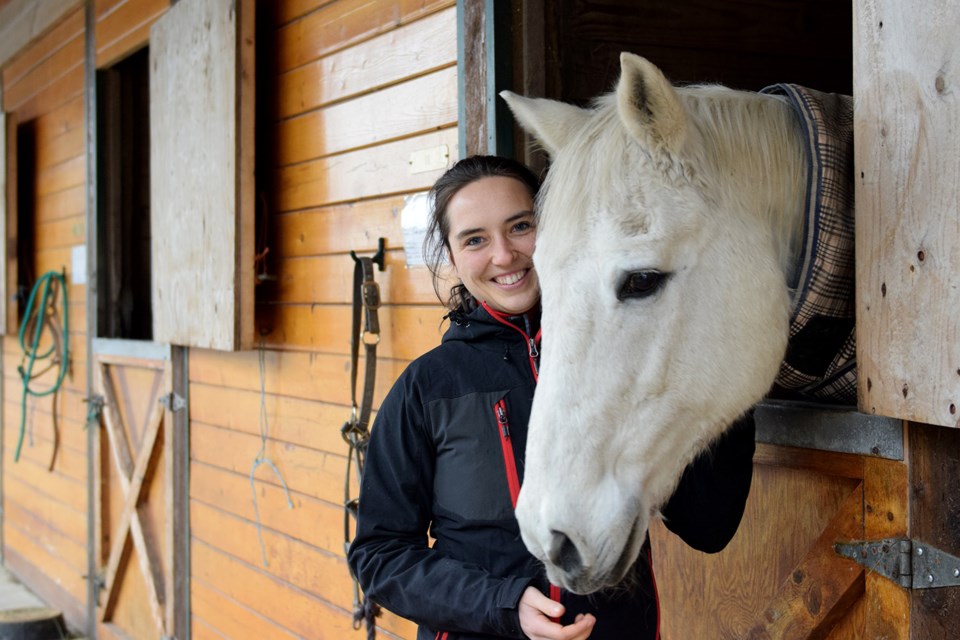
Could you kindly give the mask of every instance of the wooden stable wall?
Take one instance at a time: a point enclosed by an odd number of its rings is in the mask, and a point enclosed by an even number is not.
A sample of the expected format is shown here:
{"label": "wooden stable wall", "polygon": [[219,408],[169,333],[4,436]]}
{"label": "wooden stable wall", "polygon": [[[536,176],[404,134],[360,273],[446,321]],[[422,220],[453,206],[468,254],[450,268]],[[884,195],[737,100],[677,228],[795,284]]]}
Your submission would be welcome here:
{"label": "wooden stable wall", "polygon": [[[74,284],[72,249],[85,243],[86,165],[84,93],[84,10],[76,9],[44,35],[25,48],[2,68],[3,110],[7,115],[9,144],[15,144],[18,130],[32,130],[35,166],[15,166],[8,157],[8,171],[21,173],[20,185],[30,192],[18,195],[33,202],[33,213],[25,222],[33,226],[34,252],[27,260],[35,278],[48,271],[66,272],[68,287],[70,343],[70,371],[59,394],[27,400],[25,440],[19,462],[13,462],[22,414],[20,407],[23,385],[17,371],[22,355],[15,329],[2,338],[3,376],[3,554],[5,563],[51,604],[62,609],[71,623],[79,624],[85,616],[87,559],[87,501],[86,390],[86,286]],[[36,389],[48,389],[55,378],[55,370],[30,383]],[[8,223],[16,219],[16,205],[7,206]],[[8,185],[17,181],[14,175],[8,175]]]}
{"label": "wooden stable wall", "polygon": [[[193,638],[294,637],[341,639],[353,636],[351,583],[344,558],[343,503],[347,449],[339,430],[350,414],[349,346],[353,264],[349,251],[372,255],[379,237],[386,238],[386,271],[376,273],[383,299],[376,399],[377,404],[408,361],[439,342],[441,313],[426,268],[406,268],[399,215],[405,194],[426,190],[442,171],[411,172],[411,153],[445,150],[452,162],[457,154],[456,14],[451,0],[378,2],[289,0],[274,3],[274,13],[258,23],[257,45],[269,48],[275,72],[259,73],[261,119],[258,146],[264,204],[270,222],[266,239],[268,280],[258,286],[256,323],[259,349],[235,353],[192,349],[189,355],[191,446],[190,482],[192,634]],[[383,637],[413,638],[415,626],[388,614],[379,620]],[[265,458],[275,465],[279,475],[266,463],[255,466],[255,503],[249,479],[262,444]],[[288,488],[293,508],[288,508],[281,478]]]}

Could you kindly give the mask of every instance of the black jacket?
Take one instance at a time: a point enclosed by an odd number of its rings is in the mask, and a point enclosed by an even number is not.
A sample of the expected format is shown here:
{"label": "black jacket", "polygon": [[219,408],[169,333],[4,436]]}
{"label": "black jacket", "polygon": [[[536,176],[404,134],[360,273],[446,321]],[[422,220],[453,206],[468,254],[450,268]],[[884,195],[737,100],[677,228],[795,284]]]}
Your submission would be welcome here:
{"label": "black jacket", "polygon": [[[495,406],[504,399],[521,482],[527,423],[535,387],[535,346],[522,317],[500,322],[480,307],[469,314],[454,312],[441,345],[413,362],[398,379],[381,406],[373,426],[360,493],[357,533],[347,555],[350,566],[367,596],[388,609],[419,624],[418,640],[469,638],[523,638],[516,607],[524,590],[531,584],[548,593],[542,566],[528,553],[521,540],[510,498]],[[723,548],[737,530],[750,485],[754,440],[753,417],[746,418],[688,467],[676,492],[664,510],[668,527],[697,549],[713,553]],[[658,625],[658,607],[647,543],[634,569],[633,588],[583,597],[564,592],[561,600],[567,609],[563,622],[571,623],[578,612],[592,612],[598,617],[592,640],[654,639]],[[436,543],[428,547],[427,530]]]}

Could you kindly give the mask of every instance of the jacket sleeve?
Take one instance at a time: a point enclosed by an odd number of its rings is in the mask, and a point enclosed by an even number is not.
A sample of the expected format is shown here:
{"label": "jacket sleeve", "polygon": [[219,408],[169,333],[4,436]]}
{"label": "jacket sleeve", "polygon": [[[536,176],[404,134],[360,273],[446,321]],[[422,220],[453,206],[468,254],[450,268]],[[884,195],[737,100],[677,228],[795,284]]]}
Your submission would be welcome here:
{"label": "jacket sleeve", "polygon": [[396,614],[435,630],[482,633],[522,639],[517,609],[520,598],[531,578],[497,578],[478,566],[448,557],[427,545],[432,513],[435,445],[423,423],[423,409],[415,391],[402,377],[384,400],[372,429],[361,483],[356,537],[348,550],[348,563],[367,597]]}
{"label": "jacket sleeve", "polygon": [[665,526],[694,548],[707,553],[715,553],[724,549],[738,529],[750,489],[753,469],[752,461],[755,450],[755,425],[752,411],[735,423],[686,468],[673,495],[662,510]]}

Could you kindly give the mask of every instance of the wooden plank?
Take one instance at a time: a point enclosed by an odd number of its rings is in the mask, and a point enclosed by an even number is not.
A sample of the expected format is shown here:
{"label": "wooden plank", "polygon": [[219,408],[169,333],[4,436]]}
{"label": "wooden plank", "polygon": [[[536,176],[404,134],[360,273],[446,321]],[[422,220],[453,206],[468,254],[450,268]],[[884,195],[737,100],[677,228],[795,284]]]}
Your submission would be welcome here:
{"label": "wooden plank", "polygon": [[[318,640],[340,640],[354,635],[350,612],[286,585],[263,571],[235,560],[199,541],[195,541],[191,548],[192,576],[212,586],[225,595],[247,607],[261,612],[265,617],[283,626],[293,633]],[[386,615],[377,621],[386,629],[395,630],[399,627],[407,630],[405,637],[415,638],[415,631],[411,632],[411,623],[401,623],[394,617]]]}
{"label": "wooden plank", "polygon": [[738,531],[724,550],[717,554],[704,554],[690,548],[679,538],[666,530],[660,521],[655,521],[649,529],[661,607],[662,631],[664,638],[747,638],[751,629],[761,620],[766,608],[843,506],[856,491],[859,481],[812,470],[755,464],[751,490]]}
{"label": "wooden plank", "polygon": [[[28,416],[25,435],[19,461],[29,460],[49,471],[55,471],[63,477],[79,482],[86,481],[86,457],[85,452],[80,452],[63,447],[48,433],[42,435],[40,429],[32,424],[34,420],[28,408]],[[18,414],[16,421],[10,423],[11,428],[7,429],[3,439],[5,449],[10,452],[15,451],[18,438],[20,420]]]}
{"label": "wooden plank", "polygon": [[35,203],[34,220],[38,224],[84,214],[86,183],[38,197]]}
{"label": "wooden plank", "polygon": [[[277,261],[276,302],[299,304],[351,304],[353,295],[353,261],[346,255],[331,255]],[[382,305],[417,304],[436,305],[438,301],[429,271],[424,268],[405,269],[405,254],[400,250],[387,250],[385,256],[386,270],[375,274],[380,290]]]}
{"label": "wooden plank", "polygon": [[38,250],[60,249],[84,244],[86,236],[86,218],[82,215],[64,218],[48,223],[36,223],[37,232],[35,246]]}
{"label": "wooden plank", "polygon": [[821,638],[826,636],[839,619],[864,592],[864,569],[852,561],[838,557],[834,550],[834,544],[840,540],[859,539],[863,532],[863,498],[862,487],[858,487],[849,496],[826,529],[802,560],[784,581],[760,621],[749,633],[750,640],[789,638]]}
{"label": "wooden plank", "polygon": [[82,505],[64,503],[58,497],[47,494],[43,490],[24,481],[15,474],[10,474],[4,478],[4,498],[10,502],[18,504],[47,523],[51,528],[67,539],[82,542],[86,541],[86,513],[81,509]]}
{"label": "wooden plank", "polygon": [[[274,180],[279,190],[277,203],[278,211],[290,211],[392,194],[416,192],[429,189],[437,178],[458,158],[458,135],[455,127],[427,134],[278,169]],[[431,150],[446,153],[448,157],[447,167],[411,174],[411,154]]]}
{"label": "wooden plank", "polygon": [[56,131],[40,127],[39,122],[36,131],[37,138],[36,159],[38,167],[50,167],[84,155],[86,148],[85,130],[81,127],[72,128],[64,132]]}
{"label": "wooden plank", "polygon": [[[864,484],[864,540],[907,537],[909,524],[909,488],[907,463],[873,458],[866,458]],[[891,640],[907,640],[910,636],[910,593],[894,582],[874,572],[866,572],[865,614],[864,638],[887,638]]]}
{"label": "wooden plank", "polygon": [[[931,545],[960,558],[960,537],[957,524],[960,520],[960,500],[957,489],[960,478],[960,431],[915,423],[909,423],[908,428],[910,464],[910,533],[914,540]],[[910,591],[910,638],[917,640],[932,638],[947,638],[955,635],[956,620],[960,619],[960,590],[954,588],[934,589]]]}
{"label": "wooden plank", "polygon": [[82,6],[72,10],[60,20],[46,33],[23,49],[14,57],[2,66],[3,83],[5,89],[10,85],[18,82],[35,69],[40,66],[60,48],[65,42],[69,42],[77,38],[82,39],[85,31],[85,21],[84,10]]}
{"label": "wooden plank", "polygon": [[[338,353],[349,354],[352,317],[352,309],[344,305],[265,305],[258,310],[258,327],[265,332],[264,339],[268,348],[306,349],[328,353]],[[438,306],[386,306],[379,309],[381,338],[377,352],[379,358],[412,360],[440,344],[443,332],[448,326],[442,319],[447,310]]]}
{"label": "wooden plank", "polygon": [[[313,449],[346,455],[347,446],[340,433],[341,426],[350,417],[349,407],[322,403],[314,400],[278,396],[268,394],[263,397],[263,409],[266,415],[266,432],[274,441]],[[260,432],[259,416],[261,409],[261,397],[259,391],[234,389],[197,383],[193,383],[190,389],[190,411],[192,420],[212,426],[258,436]]]}
{"label": "wooden plank", "polygon": [[30,72],[13,82],[5,82],[3,96],[6,107],[10,110],[14,110],[31,99],[41,94],[46,88],[56,85],[59,81],[78,69],[82,70],[85,50],[83,32],[64,42],[56,43],[51,55],[30,70]]}
{"label": "wooden plank", "polygon": [[[259,481],[281,487],[285,482],[287,489],[336,504],[342,504],[344,495],[343,488],[347,462],[345,455],[337,455],[326,452],[275,442],[268,437],[263,455],[273,463],[273,467],[264,464],[258,465],[253,475]],[[193,421],[191,425],[191,454],[192,460],[248,476],[261,449],[261,437],[235,431],[221,429]],[[279,478],[273,468],[280,472]]]}
{"label": "wooden plank", "polygon": [[230,638],[252,637],[257,638],[275,638],[279,640],[297,640],[298,637],[278,624],[271,621],[255,610],[244,606],[224,595],[201,580],[196,579],[191,582],[191,618],[194,632],[198,622],[214,630],[215,636],[192,633],[191,638],[205,637]]}
{"label": "wooden plank", "polygon": [[[347,564],[342,554],[334,555],[276,533],[265,527],[261,527],[263,546],[267,562],[265,566],[255,523],[240,519],[199,503],[192,503],[191,508],[191,532],[195,541],[204,543],[248,565],[258,567],[285,583],[326,601],[338,604],[346,610],[352,607],[352,582]],[[224,536],[223,531],[231,531],[232,535]]]}
{"label": "wooden plank", "polygon": [[[265,356],[265,377],[263,383],[266,393],[270,394],[322,401],[349,407],[351,402],[349,384],[349,357],[299,352],[284,352],[266,351]],[[233,353],[208,350],[191,350],[190,367],[190,381],[233,388],[259,391],[261,382],[256,352]],[[406,366],[406,361],[378,360],[374,405],[378,406],[394,381]]]}
{"label": "wooden plank", "polygon": [[280,165],[288,165],[439,129],[454,126],[457,120],[457,68],[453,66],[378,91],[341,102],[280,122],[275,137],[277,144],[277,160]]}
{"label": "wooden plank", "polygon": [[41,89],[27,101],[17,105],[12,105],[4,95],[5,108],[9,110],[16,109],[17,115],[21,122],[26,122],[35,118],[73,100],[78,96],[83,96],[85,77],[83,64],[78,64],[54,82]]}
{"label": "wooden plank", "polygon": [[58,469],[49,470],[48,460],[36,460],[32,458],[29,449],[25,447],[20,459],[16,464],[16,474],[23,482],[28,483],[52,498],[58,503],[73,505],[76,508],[87,503],[85,480],[80,480],[61,474]]}
{"label": "wooden plank", "polygon": [[[253,131],[253,2],[235,4],[224,0],[177,4],[153,26],[150,51],[151,139],[151,166],[168,168],[151,174],[151,227],[154,340],[180,345],[233,350],[251,346],[253,338],[253,224],[254,220]],[[195,211],[197,215],[179,215],[184,211]]]}
{"label": "wooden plank", "polygon": [[450,7],[412,23],[406,24],[358,45],[342,50],[281,74],[277,78],[278,117],[285,118],[355,95],[375,90],[455,64],[456,58],[456,26],[455,9]]}
{"label": "wooden plank", "polygon": [[343,253],[347,250],[353,250],[362,255],[376,251],[378,238],[383,237],[388,248],[402,247],[404,240],[400,222],[400,216],[405,198],[398,196],[387,197],[272,216],[273,228],[271,232],[271,251],[285,258],[300,257],[332,253]]}
{"label": "wooden plank", "polygon": [[83,628],[87,623],[85,596],[80,589],[85,589],[86,583],[82,581],[79,587],[74,586],[73,576],[68,576],[68,580],[58,580],[54,577],[59,575],[55,570],[49,573],[32,561],[31,548],[17,549],[5,543],[3,550],[5,564],[15,575],[47,604],[61,610],[68,624],[73,628]]}
{"label": "wooden plank", "polygon": [[95,29],[96,49],[96,67],[100,69],[111,65],[146,45],[149,40],[150,27],[170,7],[170,0],[128,0],[114,6],[110,12],[98,16]]}
{"label": "wooden plank", "polygon": [[[308,63],[321,57],[411,22],[451,5],[451,0],[397,0],[387,3],[364,0],[342,0],[326,5],[296,21],[285,25],[279,29],[277,37],[278,54],[278,71],[282,72]],[[283,15],[283,11],[279,10],[277,15]]]}
{"label": "wooden plank", "polygon": [[762,443],[757,443],[754,461],[757,464],[786,468],[804,469],[823,474],[855,479],[864,479],[863,457],[851,454],[779,446]]}
{"label": "wooden plank", "polygon": [[40,573],[47,576],[66,592],[73,599],[83,602],[86,592],[86,585],[83,575],[85,564],[75,566],[69,562],[53,554],[31,535],[15,526],[4,526],[5,559],[8,551],[15,551]]}
{"label": "wooden plank", "polygon": [[[257,502],[261,526],[330,553],[344,556],[344,537],[343,533],[344,511],[341,504],[335,504],[293,491],[289,492],[294,509],[288,507],[283,489],[276,485],[256,480]],[[251,522],[256,522],[256,518],[248,473],[239,474],[194,460],[191,466],[191,503],[200,503]]]}
{"label": "wooden plank", "polygon": [[49,556],[66,565],[76,572],[83,572],[86,567],[86,555],[85,536],[76,538],[65,535],[27,505],[23,505],[14,500],[5,500],[5,526],[16,530],[46,552]]}
{"label": "wooden plank", "polygon": [[943,426],[960,427],[960,292],[954,277],[960,270],[960,218],[956,213],[960,196],[960,162],[955,143],[960,114],[960,100],[952,88],[960,83],[954,25],[960,22],[960,5],[946,0],[926,0],[907,6],[893,0],[860,0],[855,3],[856,26],[855,137],[856,195],[859,222],[856,227],[859,396],[861,411]]}
{"label": "wooden plank", "polygon": [[61,163],[45,167],[40,167],[35,177],[36,192],[37,196],[41,196],[84,184],[86,176],[86,156],[80,155],[72,157]]}

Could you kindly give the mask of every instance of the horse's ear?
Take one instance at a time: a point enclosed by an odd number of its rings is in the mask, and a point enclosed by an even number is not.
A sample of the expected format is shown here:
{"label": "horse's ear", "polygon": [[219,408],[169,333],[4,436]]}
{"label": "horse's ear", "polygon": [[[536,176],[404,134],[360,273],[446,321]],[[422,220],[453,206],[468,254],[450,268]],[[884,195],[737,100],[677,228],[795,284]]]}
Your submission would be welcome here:
{"label": "horse's ear", "polygon": [[686,136],[687,118],[686,112],[675,89],[659,68],[644,58],[624,51],[620,56],[621,74],[616,91],[618,108],[622,122],[634,136],[644,143],[676,153],[681,150]]}
{"label": "horse's ear", "polygon": [[542,98],[527,98],[505,90],[499,94],[506,101],[514,115],[524,129],[538,140],[550,156],[554,157],[570,138],[571,134],[583,126],[589,116],[587,111],[570,104]]}

